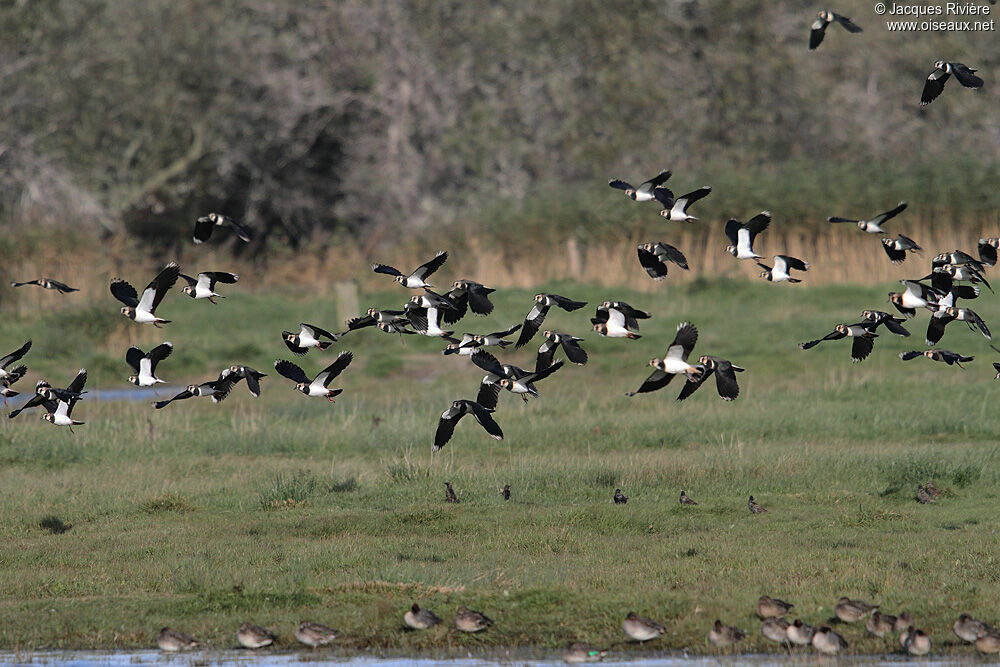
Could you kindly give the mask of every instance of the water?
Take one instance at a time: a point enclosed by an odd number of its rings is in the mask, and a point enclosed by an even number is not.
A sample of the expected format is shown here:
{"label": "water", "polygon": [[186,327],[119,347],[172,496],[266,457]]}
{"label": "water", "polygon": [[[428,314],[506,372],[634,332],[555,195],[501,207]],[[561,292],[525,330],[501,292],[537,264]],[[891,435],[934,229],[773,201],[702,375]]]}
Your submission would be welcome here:
{"label": "water", "polygon": [[[58,665],[72,667],[159,665],[172,665],[178,667],[270,665],[282,667],[314,667],[319,664],[337,664],[358,667],[486,667],[492,665],[514,665],[530,667],[552,667],[563,664],[561,652],[549,655],[526,654],[522,657],[509,653],[492,657],[447,658],[403,657],[340,656],[326,650],[286,653],[240,650],[218,651],[199,651],[177,654],[168,654],[155,650],[137,651],[40,651],[21,654],[0,650],[0,665]],[[744,655],[717,657],[691,657],[684,655],[665,655],[632,659],[622,654],[609,656],[601,663],[587,663],[625,667],[716,667],[723,664],[729,667],[763,667],[767,665],[815,665],[821,663],[862,665],[874,667],[898,667],[907,662],[906,656],[846,656],[836,660],[823,658],[811,653],[790,656],[774,655]],[[977,655],[971,653],[967,656],[928,658],[919,660],[921,667],[940,667],[978,663]]]}
{"label": "water", "polygon": [[[183,386],[175,386],[163,384],[163,386],[151,387],[141,388],[137,387],[113,389],[107,389],[87,390],[84,394],[82,401],[121,401],[136,402],[164,400],[168,399],[187,388]],[[34,396],[34,391],[25,391],[14,397],[7,400],[9,410],[19,407]],[[20,389],[16,385],[13,389]]]}

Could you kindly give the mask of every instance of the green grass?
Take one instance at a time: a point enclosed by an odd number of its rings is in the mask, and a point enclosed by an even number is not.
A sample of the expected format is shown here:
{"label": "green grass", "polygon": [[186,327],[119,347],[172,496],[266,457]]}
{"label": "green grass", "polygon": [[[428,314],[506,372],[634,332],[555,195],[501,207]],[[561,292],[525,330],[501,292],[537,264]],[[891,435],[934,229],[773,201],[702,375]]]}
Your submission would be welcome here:
{"label": "green grass", "polygon": [[[696,281],[678,288],[667,281],[655,294],[563,284],[546,289],[593,302],[616,297],[653,312],[638,341],[607,340],[588,333],[591,307],[577,313],[551,312],[545,326],[582,335],[592,360],[584,367],[569,366],[539,385],[541,397],[526,404],[505,394],[496,416],[507,437],[497,443],[467,418],[441,453],[430,453],[438,416],[454,398],[473,398],[482,374],[465,359],[441,356],[439,342],[366,330],[350,334],[326,353],[295,360],[312,374],[343,348],[357,358],[335,384],[346,389],[336,403],[304,398],[272,370],[273,358],[290,358],[277,334],[303,319],[331,327],[341,318],[331,303],[288,292],[231,295],[218,306],[170,296],[162,312],[175,322],[162,332],[104,316],[118,306],[72,301],[33,320],[0,319],[3,352],[33,336],[27,391],[38,375],[63,383],[83,364],[93,370],[92,387],[125,384],[124,346],[172,339],[176,348],[159,373],[174,384],[209,377],[236,360],[269,372],[258,400],[241,387],[222,405],[194,399],[155,412],[148,404],[81,402],[74,415],[87,422],[72,434],[27,414],[0,423],[0,644],[9,647],[149,647],[161,626],[176,626],[217,647],[233,646],[235,628],[246,619],[277,628],[291,647],[293,626],[306,617],[341,629],[340,647],[455,653],[509,646],[557,647],[574,640],[618,645],[621,619],[632,609],[666,623],[666,637],[626,652],[679,648],[708,653],[705,635],[716,616],[749,631],[744,650],[772,652],[751,612],[762,592],[788,599],[807,623],[824,622],[840,594],[867,598],[891,612],[907,610],[931,636],[936,652],[963,651],[952,643],[950,625],[962,610],[996,622],[992,602],[1000,593],[998,494],[1000,422],[987,342],[958,323],[950,324],[942,346],[978,356],[964,371],[920,359],[903,364],[896,353],[922,347],[926,313],[910,324],[911,339],[881,335],[871,359],[852,365],[847,342],[831,341],[803,353],[795,345],[886,301],[883,288],[783,286],[741,281]],[[647,376],[647,360],[662,353],[682,319],[699,326],[698,353],[722,355],[745,367],[738,401],[724,404],[709,386],[678,405],[679,380],[660,393],[625,398]],[[460,603],[483,611],[497,622],[488,632],[466,637],[447,625],[422,634],[403,631],[401,616],[414,600],[449,619]],[[535,289],[498,292],[493,316],[461,321],[457,331],[495,331],[523,318]],[[842,630],[859,654],[896,650],[893,642],[866,638],[860,626]],[[916,485],[932,480],[945,494],[934,506],[915,503]],[[409,296],[399,289],[362,297],[362,305],[392,306]],[[988,294],[972,305],[988,322],[997,322],[1000,309]],[[87,322],[86,343],[64,344],[69,326]],[[534,346],[502,356],[522,366],[532,365]],[[750,493],[771,511],[755,518],[745,508]],[[444,504],[444,481],[452,481],[462,502]],[[687,509],[676,502],[682,488],[701,504]],[[625,507],[610,502],[616,486],[631,498]],[[505,482],[513,489],[510,503],[499,496]]]}

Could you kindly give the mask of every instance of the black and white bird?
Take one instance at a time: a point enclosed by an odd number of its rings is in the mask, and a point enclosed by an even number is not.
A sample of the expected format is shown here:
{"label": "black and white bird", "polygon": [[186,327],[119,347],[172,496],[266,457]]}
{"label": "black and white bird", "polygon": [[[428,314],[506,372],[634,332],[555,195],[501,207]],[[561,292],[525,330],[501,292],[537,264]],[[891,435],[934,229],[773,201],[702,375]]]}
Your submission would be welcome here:
{"label": "black and white bird", "polygon": [[175,401],[184,400],[194,397],[211,397],[212,403],[218,403],[226,399],[238,378],[230,369],[226,368],[220,374],[217,379],[209,381],[196,385],[189,385],[183,390],[168,400],[153,402],[154,409],[162,409]]}
{"label": "black and white bird", "polygon": [[982,272],[981,264],[978,262],[975,264],[946,264],[934,266],[930,277],[932,281],[932,286],[943,291],[952,291],[952,287],[945,288],[937,281],[940,277],[934,274],[947,274],[954,281],[967,281],[973,284],[981,283],[987,287],[992,293],[992,287]]}
{"label": "black and white bird", "polygon": [[315,325],[300,322],[300,330],[297,334],[289,331],[282,331],[282,339],[290,351],[299,356],[305,355],[310,348],[314,347],[322,351],[326,350],[332,343],[337,341],[342,334],[334,334]]}
{"label": "black and white bird", "polygon": [[637,339],[642,337],[630,330],[639,328],[638,319],[648,319],[652,316],[649,312],[637,309],[622,301],[605,301],[597,307],[595,317],[590,319],[594,330],[604,337]]}
{"label": "black and white bird", "polygon": [[903,201],[898,203],[896,207],[890,210],[879,214],[870,220],[849,219],[841,217],[833,216],[827,218],[828,222],[835,223],[852,223],[857,225],[862,231],[873,234],[881,234],[885,233],[882,227],[884,223],[893,218],[907,208],[907,202]]}
{"label": "black and white bird", "polygon": [[478,315],[489,315],[495,309],[488,297],[496,289],[486,287],[478,282],[464,279],[454,282],[451,290],[444,295],[453,303],[459,319],[465,316],[468,308]]}
{"label": "black and white bird", "polygon": [[437,451],[444,447],[451,438],[458,422],[467,414],[472,414],[476,420],[491,437],[498,440],[503,440],[503,432],[492,416],[493,409],[485,407],[474,401],[463,399],[452,401],[451,406],[441,413],[435,435],[432,451]]}
{"label": "black and white bird", "polygon": [[923,250],[913,239],[899,233],[895,239],[886,236],[881,238],[881,242],[887,255],[892,263],[897,264],[901,263],[905,260],[907,251],[914,252],[919,252]]}
{"label": "black and white bird", "polygon": [[704,367],[704,372],[693,378],[688,378],[676,400],[682,401],[692,394],[714,374],[716,378],[716,385],[719,396],[726,401],[735,400],[739,394],[739,389],[736,372],[744,372],[744,368],[737,366],[728,360],[709,355],[702,355],[699,359],[699,364]]}
{"label": "black and white bird", "polygon": [[449,254],[445,251],[439,251],[433,259],[421,265],[415,269],[409,275],[405,275],[393,266],[377,263],[372,265],[373,272],[394,276],[395,280],[406,288],[415,289],[434,286],[426,282],[427,278],[435,272],[446,262]]}
{"label": "black and white bird", "polygon": [[835,22],[839,23],[843,28],[852,33],[859,33],[863,30],[851,21],[849,17],[843,16],[832,11],[828,10],[820,10],[811,27],[809,43],[809,50],[811,51],[816,49],[824,39],[826,30],[830,23]]}
{"label": "black and white bird", "polygon": [[953,74],[961,85],[968,88],[977,89],[981,88],[984,83],[982,79],[975,75],[976,69],[969,67],[962,63],[940,60],[935,62],[933,71],[928,75],[922,93],[920,102],[921,106],[927,105],[940,95],[948,78]]}
{"label": "black and white bird", "polygon": [[331,402],[344,390],[340,389],[330,389],[329,384],[351,363],[353,356],[350,351],[342,351],[332,363],[320,372],[311,380],[307,377],[302,369],[294,363],[284,360],[275,360],[274,365],[279,374],[296,383],[295,388],[307,396],[316,397],[325,397]]}
{"label": "black and white bird", "polygon": [[764,211],[750,219],[746,224],[732,218],[726,223],[725,233],[732,243],[725,250],[738,259],[757,259],[763,257],[755,252],[752,247],[756,236],[768,228],[771,220],[771,212]]}
{"label": "black and white bird", "polygon": [[687,360],[698,339],[698,331],[691,323],[683,322],[678,325],[675,336],[663,358],[653,358],[647,364],[655,369],[636,391],[627,393],[627,396],[656,391],[668,385],[675,375],[684,374],[688,380],[696,379],[705,372],[704,367],[692,365]]}
{"label": "black and white bird", "polygon": [[134,287],[127,282],[117,278],[113,279],[110,285],[110,291],[115,298],[125,304],[121,309],[121,313],[137,323],[152,323],[156,327],[171,322],[155,315],[155,311],[165,295],[175,285],[180,273],[180,267],[174,262],[170,262],[144,289],[140,298]]}
{"label": "black and white bird", "polygon": [[495,357],[484,350],[477,350],[471,357],[472,362],[488,374],[481,384],[487,384],[487,378],[496,377],[495,384],[501,388],[520,395],[525,402],[529,396],[538,397],[538,392],[534,384],[548,377],[560,369],[563,365],[562,361],[555,362],[542,370],[531,372],[524,372],[520,369],[515,373],[508,373]]}
{"label": "black and white bird", "polygon": [[565,333],[547,330],[542,333],[545,340],[539,348],[536,358],[535,373],[548,369],[553,363],[555,352],[561,347],[569,360],[573,363],[579,365],[585,365],[588,360],[588,353],[578,344],[585,339]]}
{"label": "black and white bird", "polygon": [[656,243],[645,243],[637,246],[637,253],[640,264],[653,279],[657,281],[662,280],[668,273],[667,263],[672,262],[684,270],[689,270],[686,257],[674,246],[661,242]]}
{"label": "black and white bird", "polygon": [[465,333],[459,342],[449,344],[442,353],[446,355],[451,354],[457,354],[461,356],[469,356],[477,349],[483,347],[498,347],[504,349],[514,343],[505,338],[519,330],[522,325],[517,324],[504,331],[500,331],[487,334],[475,334]]}
{"label": "black and white bird", "polygon": [[952,321],[963,321],[974,331],[978,330],[986,339],[991,339],[991,333],[984,320],[973,310],[951,306],[947,306],[932,314],[928,326],[925,343],[929,347],[937,344],[943,336],[945,328]]}
{"label": "black and white bird", "polygon": [[916,350],[899,353],[899,357],[904,361],[908,361],[921,356],[926,357],[934,361],[942,362],[948,365],[956,365],[964,369],[961,363],[967,363],[974,360],[974,356],[967,356],[959,354],[949,350],[936,349],[922,351]]}
{"label": "black and white bird", "polygon": [[[40,418],[56,426],[67,426],[72,433],[73,431],[72,426],[82,425],[86,422],[72,419],[72,411],[76,404],[80,399],[79,395],[72,397],[54,399],[54,410],[52,406],[53,401],[46,401],[43,405],[47,410]],[[82,373],[85,381],[86,375],[85,369],[81,369],[80,373]]]}
{"label": "black and white bird", "polygon": [[946,265],[967,265],[982,273],[985,269],[983,264],[964,251],[955,249],[957,250],[939,253],[932,261],[932,266],[936,268]]}
{"label": "black and white bird", "polygon": [[669,170],[663,170],[656,176],[642,183],[637,188],[625,181],[618,179],[610,179],[608,183],[610,187],[624,191],[627,196],[633,200],[639,202],[652,201],[655,197],[653,192],[654,188],[660,186],[670,178],[673,173]]}
{"label": "black and white bird", "polygon": [[436,307],[426,308],[416,307],[418,308],[410,308],[406,310],[408,320],[413,329],[419,334],[424,336],[445,338],[451,342],[458,342],[450,337],[455,331],[442,329],[441,324],[444,311]]}
{"label": "black and white bird", "polygon": [[10,282],[10,287],[19,287],[29,285],[36,285],[45,289],[51,289],[56,290],[60,293],[64,294],[79,291],[79,289],[70,287],[62,282],[47,278],[43,278],[25,282]]}
{"label": "black and white bird", "polygon": [[147,353],[135,346],[130,347],[126,353],[126,361],[135,373],[128,378],[129,382],[140,387],[148,387],[164,381],[155,376],[156,367],[158,363],[170,355],[173,349],[172,343],[168,341],[156,346]]}
{"label": "black and white bird", "polygon": [[30,349],[32,345],[32,341],[29,338],[21,347],[14,351],[7,354],[0,358],[0,380],[3,380],[8,374],[7,368],[13,363],[21,359]]}
{"label": "black and white bird", "polygon": [[214,304],[216,302],[214,297],[225,298],[224,296],[215,292],[215,287],[217,283],[229,284],[235,284],[238,280],[238,275],[226,272],[203,272],[198,274],[197,279],[180,273],[179,277],[185,280],[188,284],[180,291],[195,299],[207,299]]}
{"label": "black and white bird", "polygon": [[531,309],[525,317],[519,337],[515,345],[515,349],[519,349],[529,342],[533,336],[537,333],[551,306],[556,306],[568,312],[574,311],[585,306],[587,302],[577,301],[555,294],[541,293],[534,296],[535,303]]}
{"label": "black and white bird", "polygon": [[808,350],[822,342],[842,339],[849,337],[853,339],[851,356],[853,362],[859,362],[865,359],[872,351],[874,344],[874,340],[878,335],[875,331],[876,323],[870,320],[852,324],[837,324],[832,332],[822,338],[799,344],[800,349]]}
{"label": "black and white bird", "polygon": [[900,280],[901,284],[906,288],[904,292],[889,292],[889,299],[893,306],[908,319],[914,317],[918,308],[925,308],[936,312],[939,299],[944,296],[941,292],[914,280]]}
{"label": "black and white bird", "polygon": [[759,276],[766,280],[777,283],[783,282],[796,283],[801,282],[801,279],[791,277],[790,272],[791,269],[805,271],[809,269],[809,263],[800,259],[786,255],[774,255],[774,268],[770,267],[758,261],[757,264],[762,270]]}
{"label": "black and white bird", "polygon": [[863,310],[861,316],[865,319],[874,322],[875,326],[873,330],[877,331],[877,327],[884,325],[891,333],[905,337],[909,336],[910,332],[901,325],[905,322],[905,318],[897,318],[886,312],[875,310]]}
{"label": "black and white bird", "polygon": [[440,321],[444,324],[453,324],[462,318],[465,313],[460,312],[456,305],[448,296],[439,294],[425,287],[424,293],[412,296],[407,303],[404,304],[404,311],[408,314],[411,310],[418,309],[424,309],[435,308],[439,310],[440,316]]}
{"label": "black and white bird", "polygon": [[232,365],[229,369],[235,379],[233,383],[235,385],[241,380],[246,380],[248,391],[255,397],[259,397],[261,392],[260,380],[268,375],[244,365]]}
{"label": "black and white bird", "polygon": [[613,500],[615,504],[627,504],[629,498],[622,493],[620,488],[616,488]]}
{"label": "black and white bird", "polygon": [[365,315],[347,320],[348,331],[352,331],[373,326],[387,333],[415,335],[417,332],[413,330],[404,310],[381,310],[374,308],[369,308]]}
{"label": "black and white bird", "polygon": [[670,199],[669,204],[664,200],[657,198],[664,207],[660,212],[661,216],[665,217],[668,221],[689,222],[697,221],[697,218],[688,214],[687,210],[690,205],[708,195],[712,191],[710,186],[704,186],[685,194],[675,199]]}
{"label": "black and white bird", "polygon": [[25,375],[28,369],[26,365],[22,364],[9,370],[0,380],[0,396],[5,406],[7,403],[7,399],[18,395],[21,393],[10,388]]}
{"label": "black and white bird", "polygon": [[251,238],[249,232],[244,226],[227,216],[214,212],[202,217],[197,218],[194,229],[193,240],[195,244],[200,244],[206,241],[210,238],[215,227],[229,227],[243,242],[250,242]]}
{"label": "black and white bird", "polygon": [[758,515],[763,513],[767,513],[768,511],[756,501],[752,495],[750,495],[747,504],[748,508],[753,514]]}
{"label": "black and white bird", "polygon": [[87,373],[85,369],[81,369],[70,384],[64,389],[53,388],[50,383],[43,379],[36,382],[35,395],[20,407],[10,412],[8,417],[12,419],[25,410],[42,405],[49,413],[57,409],[56,401],[61,400],[67,401],[80,398],[87,380]]}

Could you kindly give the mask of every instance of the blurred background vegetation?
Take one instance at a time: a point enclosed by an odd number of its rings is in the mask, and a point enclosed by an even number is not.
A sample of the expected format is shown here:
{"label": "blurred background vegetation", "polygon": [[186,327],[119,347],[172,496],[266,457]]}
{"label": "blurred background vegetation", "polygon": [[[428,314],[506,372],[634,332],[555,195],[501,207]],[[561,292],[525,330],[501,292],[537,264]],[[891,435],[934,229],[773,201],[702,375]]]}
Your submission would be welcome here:
{"label": "blurred background vegetation", "polygon": [[[219,0],[4,0],[0,7],[0,164],[0,219],[4,229],[61,229],[78,241],[128,235],[158,257],[188,243],[193,218],[214,209],[245,221],[258,232],[253,245],[232,250],[259,258],[276,245],[324,249],[347,238],[369,250],[420,237],[435,245],[464,243],[469,236],[525,251],[573,234],[593,243],[624,236],[655,212],[632,205],[605,185],[611,176],[640,182],[662,168],[673,168],[675,193],[710,183],[714,193],[698,207],[703,219],[714,222],[771,208],[780,224],[815,236],[832,231],[819,223],[828,215],[868,216],[907,198],[922,224],[995,225],[1000,193],[996,32],[889,32],[867,0],[840,0],[834,8],[865,28],[853,36],[834,25],[818,51],[807,52],[809,26],[820,6],[802,2],[661,0],[615,3],[587,0],[548,3],[363,0],[283,2]],[[977,94],[951,84],[941,99],[923,109],[917,104],[924,79],[938,58],[961,61],[979,69],[987,84]],[[6,253],[25,250],[8,239]]]}

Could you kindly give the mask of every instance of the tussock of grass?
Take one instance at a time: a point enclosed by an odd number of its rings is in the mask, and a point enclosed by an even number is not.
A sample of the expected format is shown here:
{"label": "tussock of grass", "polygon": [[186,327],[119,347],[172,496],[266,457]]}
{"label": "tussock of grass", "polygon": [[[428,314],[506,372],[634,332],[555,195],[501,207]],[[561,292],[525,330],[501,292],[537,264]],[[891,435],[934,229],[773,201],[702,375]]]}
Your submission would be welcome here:
{"label": "tussock of grass", "polygon": [[312,474],[306,471],[301,471],[288,475],[280,473],[276,474],[272,482],[263,488],[259,494],[258,504],[262,509],[271,510],[292,509],[304,505],[314,494],[320,486],[319,480]]}
{"label": "tussock of grass", "polygon": [[146,513],[153,514],[168,512],[186,513],[194,511],[195,507],[190,503],[188,499],[182,496],[174,494],[165,494],[146,499],[138,503],[139,509]]}
{"label": "tussock of grass", "polygon": [[53,534],[61,534],[69,531],[72,527],[72,525],[66,523],[58,517],[53,515],[48,515],[39,520],[39,527]]}

